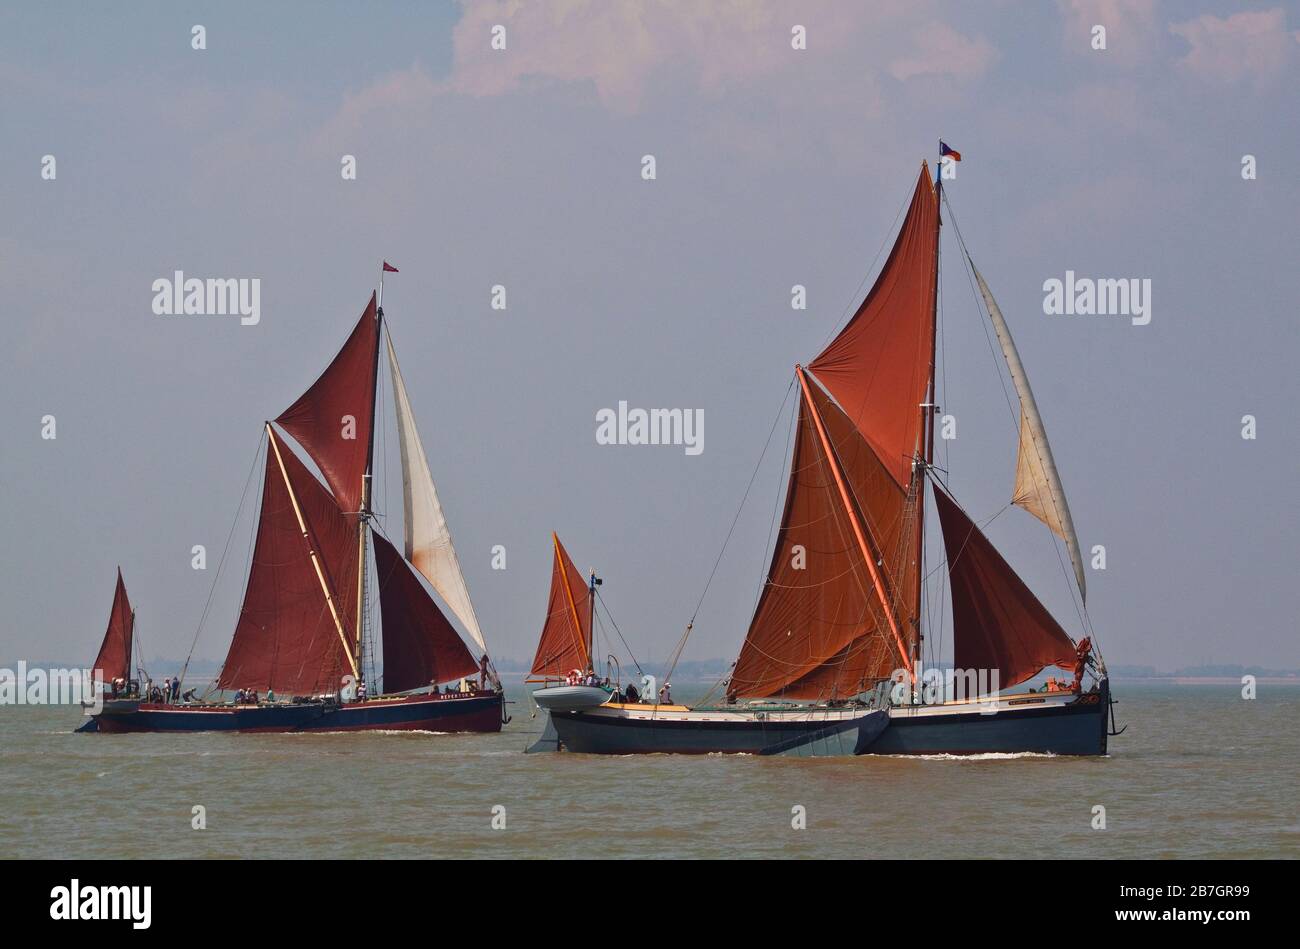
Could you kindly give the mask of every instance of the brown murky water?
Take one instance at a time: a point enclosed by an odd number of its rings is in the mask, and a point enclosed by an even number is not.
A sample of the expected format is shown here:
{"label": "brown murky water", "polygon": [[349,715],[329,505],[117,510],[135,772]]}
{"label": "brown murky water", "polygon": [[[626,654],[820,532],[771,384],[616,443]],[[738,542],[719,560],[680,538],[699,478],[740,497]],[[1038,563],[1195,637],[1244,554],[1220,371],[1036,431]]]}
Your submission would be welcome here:
{"label": "brown murky water", "polygon": [[[659,756],[615,758],[521,753],[541,729],[520,689],[510,725],[500,735],[360,734],[248,735],[75,735],[80,710],[68,707],[0,707],[0,852],[9,857],[622,857],[943,857],[1078,856],[1096,858],[1257,857],[1300,856],[1300,687],[1261,685],[1259,699],[1243,702],[1236,687],[1118,684],[1119,717],[1131,725],[1106,758],[824,759]],[[807,830],[792,830],[792,807],[806,808]],[[1107,829],[1090,828],[1096,804],[1106,807]],[[205,808],[206,830],[191,829],[194,806]],[[505,829],[491,828],[496,805],[504,807]]]}

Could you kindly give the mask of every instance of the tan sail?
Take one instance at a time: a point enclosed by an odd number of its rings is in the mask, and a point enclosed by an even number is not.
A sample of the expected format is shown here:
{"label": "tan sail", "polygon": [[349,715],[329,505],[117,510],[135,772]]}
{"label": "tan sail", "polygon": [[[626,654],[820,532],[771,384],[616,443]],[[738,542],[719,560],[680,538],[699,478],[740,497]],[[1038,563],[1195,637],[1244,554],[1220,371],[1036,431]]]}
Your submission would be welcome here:
{"label": "tan sail", "polygon": [[1013,503],[1037,517],[1065,542],[1071,560],[1082,599],[1086,602],[1086,586],[1078,540],[1064,492],[1041,417],[1039,413],[1021,360],[1002,313],[981,274],[970,260],[972,269],[989,312],[1020,401],[1019,447]]}
{"label": "tan sail", "polygon": [[405,509],[404,552],[406,559],[422,573],[464,626],[483,655],[488,651],[476,616],[421,442],[390,337],[388,349],[399,437]]}

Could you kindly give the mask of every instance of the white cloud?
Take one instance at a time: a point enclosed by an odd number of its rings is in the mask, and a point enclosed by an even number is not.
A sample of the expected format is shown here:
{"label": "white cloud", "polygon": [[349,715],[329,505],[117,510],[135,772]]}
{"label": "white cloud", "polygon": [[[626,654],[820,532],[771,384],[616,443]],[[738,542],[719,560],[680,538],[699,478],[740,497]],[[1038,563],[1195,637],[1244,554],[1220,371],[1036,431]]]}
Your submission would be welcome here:
{"label": "white cloud", "polygon": [[1170,25],[1170,31],[1190,43],[1190,50],[1177,62],[1181,68],[1204,79],[1215,81],[1234,82],[1250,79],[1259,85],[1273,80],[1286,71],[1295,55],[1300,33],[1287,32],[1285,13],[1280,7],[1265,11],[1248,11],[1221,18],[1206,14],[1189,21]]}

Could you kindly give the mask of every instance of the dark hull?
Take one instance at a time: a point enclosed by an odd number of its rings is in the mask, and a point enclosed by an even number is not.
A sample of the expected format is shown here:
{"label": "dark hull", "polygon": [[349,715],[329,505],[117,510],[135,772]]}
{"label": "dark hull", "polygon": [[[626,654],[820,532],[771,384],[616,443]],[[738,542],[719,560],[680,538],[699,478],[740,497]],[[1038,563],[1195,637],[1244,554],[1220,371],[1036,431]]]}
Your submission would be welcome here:
{"label": "dark hull", "polygon": [[744,754],[808,756],[861,754],[887,724],[883,712],[864,712],[860,717],[840,722],[812,721],[778,721],[775,715],[764,721],[743,720],[702,722],[658,718],[652,721],[578,712],[556,712],[551,714],[551,724],[563,750],[579,753],[616,754],[664,753],[671,754]]}
{"label": "dark hull", "polygon": [[1076,756],[1098,756],[1107,754],[1109,693],[1108,684],[1104,682],[1099,692],[1083,696],[1074,704],[1043,710],[1030,708],[1003,710],[994,715],[963,714],[908,718],[906,714],[892,714],[890,725],[873,744],[868,753],[894,755],[1049,753]]}
{"label": "dark hull", "polygon": [[113,702],[78,730],[113,733],[132,732],[188,732],[211,731],[270,732],[393,730],[416,730],[442,732],[500,732],[504,700],[501,693],[465,695],[422,695],[343,705],[331,704],[284,704],[248,706],[194,706]]}
{"label": "dark hull", "polygon": [[[668,753],[833,754],[929,755],[945,754],[1026,753],[1090,756],[1107,754],[1108,682],[1103,682],[1098,690],[1067,702],[1041,700],[1031,696],[1018,697],[994,714],[986,715],[970,708],[949,713],[912,714],[908,709],[892,709],[882,727],[859,727],[857,733],[831,734],[855,726],[843,724],[828,727],[826,723],[777,721],[775,714],[764,721],[699,721],[668,718],[635,718],[609,714],[607,710],[556,712],[550,718],[560,749],[581,753],[610,754]],[[535,750],[555,750],[539,742]]]}

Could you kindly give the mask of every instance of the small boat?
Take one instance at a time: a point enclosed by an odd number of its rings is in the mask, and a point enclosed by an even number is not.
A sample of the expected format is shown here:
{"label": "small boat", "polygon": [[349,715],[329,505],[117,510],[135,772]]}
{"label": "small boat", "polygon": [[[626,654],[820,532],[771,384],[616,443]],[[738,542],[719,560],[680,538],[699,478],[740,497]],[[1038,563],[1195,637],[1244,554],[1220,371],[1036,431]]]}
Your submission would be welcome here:
{"label": "small boat", "polygon": [[582,753],[731,753],[804,755],[853,754],[866,747],[887,724],[885,712],[860,706],[812,708],[776,703],[750,708],[690,708],[672,704],[667,687],[656,694],[653,677],[643,677],[644,699],[633,684],[624,689],[605,678],[597,682],[592,655],[596,589],[601,582],[592,571],[586,584],[557,537],[553,534],[553,572],[547,612],[531,672],[544,687],[533,692],[533,700],[548,715],[542,737],[526,750],[536,752],[563,750]]}
{"label": "small boat", "polygon": [[[247,732],[394,730],[496,732],[504,722],[504,697],[465,583],[415,422],[391,337],[386,340],[401,460],[405,520],[402,551],[382,533],[371,505],[376,400],[384,326],[383,272],[397,272],[385,262],[379,284],[342,348],[314,384],[264,431],[264,466],[259,517],[242,606],[214,691],[235,693],[233,703],[181,691],[189,661],[174,685],[165,689],[128,680],[132,621],[120,575],[110,626],[96,664],[103,681],[127,680],[79,730],[109,732],[225,730]],[[460,621],[473,652],[425,587],[425,580]],[[324,477],[318,478],[290,444],[290,437]],[[370,616],[377,591],[380,623],[377,630]],[[367,681],[381,683],[379,694],[369,692]]]}
{"label": "small boat", "polygon": [[[937,399],[935,364],[942,182],[923,162],[904,219],[880,274],[854,314],[816,358],[793,371],[798,411],[780,528],[746,638],[714,704],[682,705],[608,701],[591,708],[554,709],[539,749],[599,753],[914,754],[1036,753],[1105,755],[1111,699],[1108,679],[1087,618],[1085,581],[1077,537],[1040,414],[1004,317],[962,243],[962,251],[998,338],[1019,401],[1017,474],[1011,501],[1046,525],[1068,553],[1084,635],[1077,640],[1066,633],[955,499],[947,473],[934,464]],[[927,579],[942,584],[944,570],[925,568],[926,493],[932,493],[943,539],[951,608],[954,671],[938,680],[922,663],[929,617],[944,610],[944,597],[922,610]],[[1072,682],[1050,678],[1039,691],[1003,692],[1053,667],[1073,672]]]}

